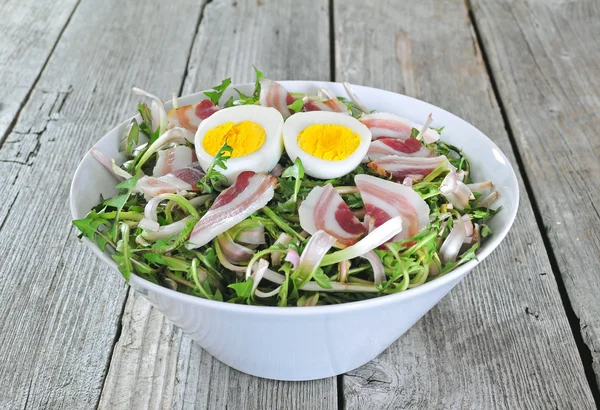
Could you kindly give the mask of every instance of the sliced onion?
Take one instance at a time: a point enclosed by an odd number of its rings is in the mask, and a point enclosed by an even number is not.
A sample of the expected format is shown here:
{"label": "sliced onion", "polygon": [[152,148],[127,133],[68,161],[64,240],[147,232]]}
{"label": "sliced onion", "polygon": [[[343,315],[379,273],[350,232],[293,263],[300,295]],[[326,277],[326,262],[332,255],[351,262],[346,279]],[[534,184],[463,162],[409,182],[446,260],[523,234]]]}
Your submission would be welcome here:
{"label": "sliced onion", "polygon": [[279,163],[275,165],[275,166],[271,171],[270,173],[272,176],[279,177],[282,175],[284,169]]}
{"label": "sliced onion", "polygon": [[300,258],[298,268],[294,271],[294,275],[299,279],[301,284],[305,284],[310,280],[322,261],[326,254],[336,241],[335,237],[324,231],[320,230],[311,236]]}
{"label": "sliced onion", "polygon": [[[156,105],[156,109],[159,113],[158,118],[159,131],[159,135],[161,135],[167,130],[168,117],[162,100],[156,96],[147,92],[136,87],[133,87],[133,92],[138,95],[147,97],[151,98]],[[152,113],[153,120],[152,128],[155,129],[154,122],[154,113]],[[152,106],[151,111],[155,108]]]}
{"label": "sliced onion", "polygon": [[246,262],[250,260],[254,254],[254,251],[248,248],[233,241],[229,233],[225,232],[217,236],[217,240],[222,251],[225,256],[231,261],[235,263]]}
{"label": "sliced onion", "polygon": [[114,159],[111,159],[111,165],[112,171],[116,176],[121,178],[123,179],[127,179],[132,178],[132,175],[127,172],[121,168],[117,165]]}
{"label": "sliced onion", "polygon": [[405,177],[402,183],[404,185],[410,187],[412,187],[413,183],[413,179],[414,178],[406,176],[408,177]]}
{"label": "sliced onion", "polygon": [[366,214],[363,221],[363,225],[364,225],[368,235],[369,234],[375,229],[375,218],[370,214]]}
{"label": "sliced onion", "polygon": [[254,293],[257,297],[262,298],[268,298],[274,296],[278,294],[281,288],[281,286],[279,286],[273,290],[269,292],[263,292],[258,289],[256,289]]}
{"label": "sliced onion", "polygon": [[488,195],[484,197],[480,197],[476,203],[476,206],[489,208],[494,201],[499,197],[499,192],[497,191],[493,191]]}
{"label": "sliced onion", "polygon": [[258,265],[251,277],[253,280],[253,285],[252,290],[253,294],[256,291],[259,284],[263,277],[263,276],[268,268],[269,264],[265,259],[261,259],[258,261]]}
{"label": "sliced onion", "polygon": [[384,267],[378,255],[374,251],[370,251],[363,255],[362,256],[363,258],[369,261],[372,267],[374,275],[374,284],[377,286],[382,283],[385,279],[385,274]]}
{"label": "sliced onion", "polygon": [[168,225],[159,226],[158,230],[154,230],[145,228],[141,226],[141,222],[138,226],[142,227],[144,231],[141,235],[145,240],[150,241],[155,241],[158,239],[162,239],[167,238],[174,235],[179,234],[185,229],[187,222],[191,221],[195,218],[189,214],[188,216],[178,221],[172,223]]}
{"label": "sliced onion", "polygon": [[481,182],[477,183],[467,184],[467,187],[474,193],[482,193],[486,192],[490,189],[494,187],[492,181],[487,181],[485,182]]}
{"label": "sliced onion", "polygon": [[461,210],[465,208],[470,199],[475,199],[470,189],[463,182],[458,179],[458,174],[454,171],[450,171],[443,180],[440,186],[440,191],[445,198],[452,204],[454,208]]}
{"label": "sliced onion", "polygon": [[155,153],[161,148],[166,145],[173,143],[181,144],[185,144],[189,137],[192,133],[185,129],[180,127],[174,127],[163,134],[149,146],[143,155],[138,162],[136,169],[141,169],[141,166]]}
{"label": "sliced onion", "polygon": [[264,226],[259,225],[252,228],[242,231],[236,236],[235,241],[241,243],[252,245],[260,245],[266,243],[264,232]]}
{"label": "sliced onion", "polygon": [[468,172],[464,170],[460,170],[458,171],[457,172],[457,177],[459,181],[464,182],[465,179],[468,174]]}
{"label": "sliced onion", "polygon": [[[292,236],[286,233],[281,233],[277,240],[275,241],[274,245],[282,245],[287,248],[287,247],[293,238],[292,237]],[[271,261],[272,265],[277,266],[281,264],[282,253],[280,252],[273,252],[271,255]]]}
{"label": "sliced onion", "polygon": [[[126,178],[121,175],[115,173],[111,160],[102,153],[102,152],[95,148],[92,148],[90,151],[91,155],[102,165],[114,176],[120,181]],[[118,166],[117,168],[122,171]]]}
{"label": "sliced onion", "polygon": [[466,230],[464,220],[460,216],[454,219],[454,226],[440,248],[439,255],[442,263],[455,262],[466,236]]}
{"label": "sliced onion", "polygon": [[217,256],[217,257],[222,266],[232,271],[237,272],[245,272],[246,268],[246,266],[241,266],[233,264],[223,253],[217,238],[217,242],[215,244],[215,248]]}
{"label": "sliced onion", "polygon": [[350,261],[348,260],[344,260],[339,263],[339,271],[338,282],[342,283],[347,282],[349,269],[350,267]]}
{"label": "sliced onion", "polygon": [[437,141],[435,140],[431,140],[431,138],[425,138],[427,130],[428,130],[432,122],[432,114],[430,113],[427,118],[427,119],[425,123],[422,127],[420,131],[415,138],[418,140],[424,139],[426,143],[431,143]]}
{"label": "sliced onion", "polygon": [[317,93],[319,98],[325,100],[331,100],[336,99],[337,101],[337,97],[329,90],[325,88],[320,88]]}
{"label": "sliced onion", "polygon": [[355,244],[344,249],[325,256],[322,262],[322,266],[334,264],[346,259],[352,259],[356,257],[361,256],[387,242],[402,231],[402,220],[400,216],[397,216],[387,221],[375,229],[369,234]]}
{"label": "sliced onion", "polygon": [[291,263],[294,269],[297,269],[299,265],[300,261],[300,257],[298,253],[293,249],[289,249],[284,259],[286,261]]}
{"label": "sliced onion", "polygon": [[464,221],[465,225],[465,229],[466,235],[467,237],[471,237],[473,234],[473,224],[471,219],[469,215],[467,214],[466,214],[462,216],[462,220]]}
{"label": "sliced onion", "polygon": [[144,209],[144,218],[140,221],[139,226],[146,230],[154,232],[159,232],[160,226],[158,223],[157,209],[161,202],[169,198],[169,194],[160,194],[148,201]]}
{"label": "sliced onion", "polygon": [[351,84],[347,82],[344,82],[343,85],[348,96],[354,103],[356,107],[364,113],[368,113],[370,112],[362,103],[355,93],[353,89]]}

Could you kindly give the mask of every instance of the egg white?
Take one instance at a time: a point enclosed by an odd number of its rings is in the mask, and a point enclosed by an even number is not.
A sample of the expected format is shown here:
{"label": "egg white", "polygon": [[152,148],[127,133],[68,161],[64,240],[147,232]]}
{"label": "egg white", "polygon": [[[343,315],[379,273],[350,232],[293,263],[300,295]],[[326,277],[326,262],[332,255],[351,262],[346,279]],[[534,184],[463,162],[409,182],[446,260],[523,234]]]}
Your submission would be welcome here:
{"label": "egg white", "polygon": [[283,151],[282,133],[283,125],[283,116],[274,108],[252,105],[246,105],[222,109],[211,115],[200,124],[195,135],[195,150],[201,167],[206,171],[213,162],[214,156],[206,152],[203,147],[203,140],[207,132],[213,128],[228,122],[239,123],[245,121],[251,121],[258,124],[265,130],[266,138],[262,146],[257,150],[245,156],[227,159],[226,163],[227,169],[215,168],[227,178],[231,185],[242,171],[253,171],[259,173],[265,173],[271,171],[279,161]]}
{"label": "egg white", "polygon": [[[319,179],[328,179],[340,177],[349,173],[357,167],[366,155],[371,141],[371,132],[366,126],[356,119],[348,115],[333,112],[319,111],[299,113],[293,115],[286,120],[283,129],[283,138],[286,151],[293,162],[299,157],[302,161],[306,174]],[[322,159],[308,153],[301,148],[298,143],[298,136],[304,129],[315,124],[333,124],[345,126],[357,133],[360,137],[360,143],[356,150],[349,156],[342,160],[335,161]]]}

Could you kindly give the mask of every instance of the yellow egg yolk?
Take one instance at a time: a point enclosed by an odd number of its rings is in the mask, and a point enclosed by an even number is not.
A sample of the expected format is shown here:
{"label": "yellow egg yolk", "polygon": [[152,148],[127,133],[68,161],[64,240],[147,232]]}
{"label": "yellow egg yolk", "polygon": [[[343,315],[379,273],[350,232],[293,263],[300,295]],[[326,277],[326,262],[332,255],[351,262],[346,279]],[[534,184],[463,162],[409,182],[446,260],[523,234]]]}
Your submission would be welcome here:
{"label": "yellow egg yolk", "polygon": [[356,151],[360,144],[360,136],[350,128],[342,125],[332,124],[313,124],[303,130],[297,137],[297,141],[301,149],[314,156],[326,160],[335,161],[339,161],[348,157]]}
{"label": "yellow egg yolk", "polygon": [[225,142],[233,148],[231,156],[232,158],[245,156],[258,150],[264,143],[266,139],[266,132],[262,126],[252,121],[244,121],[237,124],[230,122],[226,122],[207,131],[203,139],[202,145],[205,151],[212,156],[216,155]]}

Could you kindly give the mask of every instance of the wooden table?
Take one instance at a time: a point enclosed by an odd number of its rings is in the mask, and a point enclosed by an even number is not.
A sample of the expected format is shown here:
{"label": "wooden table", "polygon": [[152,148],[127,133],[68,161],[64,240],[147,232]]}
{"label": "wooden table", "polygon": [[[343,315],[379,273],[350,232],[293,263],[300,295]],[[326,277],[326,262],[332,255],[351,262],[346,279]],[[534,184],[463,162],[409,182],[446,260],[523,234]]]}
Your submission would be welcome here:
{"label": "wooden table", "polygon": [[[600,2],[593,0],[464,1],[240,0],[190,1],[4,0],[0,2],[0,362],[0,408],[210,409],[366,409],[389,408],[440,409],[592,409],[600,402],[600,136]],[[337,378],[298,383],[270,381],[245,375],[216,361],[144,301],[78,243],[68,207],[68,188],[78,161],[100,136],[135,111],[136,97],[129,90],[135,85],[165,97],[207,89],[230,75],[236,83],[253,80],[252,63],[275,79],[343,80],[400,92],[439,105],[476,125],[502,148],[518,170],[522,195],[518,218],[504,243],[460,285],[381,356],[364,366]]]}

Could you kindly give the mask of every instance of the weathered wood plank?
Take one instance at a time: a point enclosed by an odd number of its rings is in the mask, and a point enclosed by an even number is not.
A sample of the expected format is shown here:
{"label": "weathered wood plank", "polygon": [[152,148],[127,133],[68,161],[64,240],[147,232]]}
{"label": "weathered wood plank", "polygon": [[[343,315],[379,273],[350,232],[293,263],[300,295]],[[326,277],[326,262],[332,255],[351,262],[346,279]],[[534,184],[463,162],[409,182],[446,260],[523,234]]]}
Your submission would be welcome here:
{"label": "weathered wood plank", "polygon": [[596,376],[596,382],[600,387],[600,301],[597,296],[600,292],[600,278],[597,271],[600,264],[600,181],[597,176],[600,172],[600,147],[597,128],[600,123],[600,45],[597,40],[600,29],[600,3],[596,1],[555,1],[549,2],[531,0],[520,2],[507,1],[493,2],[473,1],[473,9],[495,79],[532,188],[537,201],[537,205],[573,310],[579,321],[580,332],[591,353],[591,365]]}
{"label": "weathered wood plank", "polygon": [[76,6],[79,0],[66,0],[59,2],[48,0],[9,0],[0,4],[0,34],[0,59],[2,66],[0,75],[0,146],[10,125],[14,120],[40,73],[64,27]]}
{"label": "weathered wood plank", "polygon": [[123,279],[100,264],[88,249],[79,244],[72,228],[67,198],[71,178],[79,159],[103,133],[134,111],[136,98],[129,92],[130,86],[137,85],[165,94],[179,86],[200,11],[196,1],[179,2],[186,13],[173,14],[170,4],[154,0],[145,4],[147,14],[134,3],[106,0],[100,8],[96,1],[84,0],[78,7],[0,153],[0,213],[2,217],[0,227],[0,325],[0,408],[90,408],[97,404],[118,327],[126,292]]}
{"label": "weathered wood plank", "polygon": [[[100,408],[121,409],[131,408],[258,409],[283,409],[300,408],[337,409],[337,390],[335,378],[304,383],[275,381],[256,378],[236,371],[217,361],[175,327],[169,323],[143,299],[131,293],[126,307],[121,338],[117,344],[100,403]],[[193,48],[189,66],[189,75],[183,86],[183,95],[209,88],[230,75],[235,83],[253,81],[252,63],[274,79],[308,79],[327,80],[330,74],[329,57],[327,0],[320,0],[300,3],[292,0],[257,2],[253,0],[232,2],[219,1],[207,4]],[[307,29],[305,21],[312,21],[311,28]]]}
{"label": "weathered wood plank", "polygon": [[[594,404],[541,238],[536,225],[530,202],[521,183],[522,197],[517,221],[502,246],[447,297],[386,352],[370,363],[344,376],[344,394],[347,408],[472,408],[476,409],[551,408],[593,408]],[[410,94],[452,111],[474,124],[492,138],[515,164],[511,147],[464,4],[461,0],[440,2],[426,1],[378,2],[377,6],[362,2],[335,2],[337,78]]]}

